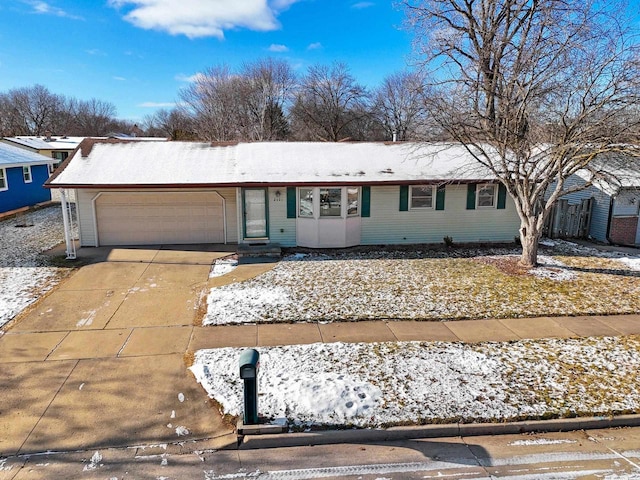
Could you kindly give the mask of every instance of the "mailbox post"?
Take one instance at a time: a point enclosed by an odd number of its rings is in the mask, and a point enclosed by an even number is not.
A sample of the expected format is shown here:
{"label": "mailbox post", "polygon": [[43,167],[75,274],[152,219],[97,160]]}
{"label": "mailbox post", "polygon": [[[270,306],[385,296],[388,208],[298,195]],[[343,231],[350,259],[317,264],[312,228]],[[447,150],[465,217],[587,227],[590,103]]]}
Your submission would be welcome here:
{"label": "mailbox post", "polygon": [[243,421],[245,425],[258,425],[258,414],[257,399],[258,395],[257,384],[257,376],[259,365],[259,352],[254,349],[246,349],[240,356],[239,360],[240,374],[240,378],[244,380],[244,412]]}

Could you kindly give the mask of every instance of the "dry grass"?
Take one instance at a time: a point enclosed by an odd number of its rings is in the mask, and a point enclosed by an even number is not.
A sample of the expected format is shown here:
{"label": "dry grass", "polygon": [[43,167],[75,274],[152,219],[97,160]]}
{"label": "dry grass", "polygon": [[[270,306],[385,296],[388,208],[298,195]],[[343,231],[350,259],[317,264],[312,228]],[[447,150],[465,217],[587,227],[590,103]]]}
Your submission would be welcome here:
{"label": "dry grass", "polygon": [[282,262],[271,271],[249,281],[213,289],[209,296],[208,318],[221,318],[230,323],[249,321],[273,322],[324,321],[351,321],[375,319],[398,319],[437,320],[579,315],[626,314],[640,312],[640,274],[615,259],[553,251],[545,251],[544,265],[533,272],[521,267],[515,250],[457,250],[448,253],[458,255],[443,258],[436,252],[408,252],[313,255]]}

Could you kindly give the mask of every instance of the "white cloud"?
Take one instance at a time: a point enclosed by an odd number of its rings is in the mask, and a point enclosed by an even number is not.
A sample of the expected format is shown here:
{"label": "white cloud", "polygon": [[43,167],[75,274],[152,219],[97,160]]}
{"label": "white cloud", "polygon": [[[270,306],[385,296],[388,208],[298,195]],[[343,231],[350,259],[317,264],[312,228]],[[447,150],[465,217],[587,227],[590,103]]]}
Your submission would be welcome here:
{"label": "white cloud", "polygon": [[142,103],[137,105],[137,107],[146,108],[172,108],[177,106],[178,105],[174,102],[144,102]]}
{"label": "white cloud", "polygon": [[78,20],[82,20],[84,18],[69,13],[62,9],[58,7],[53,6],[46,2],[37,0],[32,1],[25,1],[24,3],[30,5],[33,9],[32,13],[38,14],[51,15]]}
{"label": "white cloud", "polygon": [[203,78],[203,74],[201,73],[196,73],[192,75],[178,74],[175,77],[175,79],[181,82],[189,83],[193,83]]}
{"label": "white cloud", "polygon": [[353,3],[352,8],[357,9],[362,9],[372,7],[376,4],[373,2],[363,1],[361,2]]}
{"label": "white cloud", "polygon": [[289,48],[287,46],[279,44],[271,44],[268,49],[269,51],[274,52],[285,52],[289,51]]}
{"label": "white cloud", "polygon": [[86,53],[93,56],[107,56],[106,53],[98,49],[89,49],[84,51],[86,52]]}
{"label": "white cloud", "polygon": [[140,28],[163,31],[173,35],[184,35],[189,38],[210,37],[224,38],[224,31],[237,28],[242,28],[258,31],[271,31],[279,28],[278,14],[300,0],[182,0],[177,9],[175,0],[109,0],[109,5],[116,8],[122,8],[130,10],[124,16],[125,20]]}
{"label": "white cloud", "polygon": [[112,78],[117,81],[126,81],[126,78],[125,77],[117,76],[113,76]]}
{"label": "white cloud", "polygon": [[316,42],[314,43],[310,43],[312,44],[308,45],[307,50],[317,50],[322,48],[322,44],[320,42]]}

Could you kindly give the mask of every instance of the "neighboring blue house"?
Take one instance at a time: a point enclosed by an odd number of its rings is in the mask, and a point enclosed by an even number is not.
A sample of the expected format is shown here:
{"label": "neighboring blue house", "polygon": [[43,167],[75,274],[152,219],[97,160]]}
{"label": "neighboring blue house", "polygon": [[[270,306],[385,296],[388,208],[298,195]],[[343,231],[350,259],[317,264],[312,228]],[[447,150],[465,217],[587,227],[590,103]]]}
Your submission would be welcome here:
{"label": "neighboring blue house", "polygon": [[5,212],[51,200],[51,191],[42,187],[44,183],[48,178],[50,166],[56,160],[24,149],[0,143],[0,213]]}

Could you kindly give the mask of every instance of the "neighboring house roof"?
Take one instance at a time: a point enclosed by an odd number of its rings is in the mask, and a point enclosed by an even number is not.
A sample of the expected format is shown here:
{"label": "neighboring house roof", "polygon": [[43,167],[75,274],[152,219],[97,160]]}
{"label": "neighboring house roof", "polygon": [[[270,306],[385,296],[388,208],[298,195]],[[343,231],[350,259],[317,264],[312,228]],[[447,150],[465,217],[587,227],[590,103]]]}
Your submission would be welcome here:
{"label": "neighboring house roof", "polygon": [[74,150],[83,141],[85,137],[60,137],[62,136],[49,137],[50,141],[47,137],[29,136],[18,136],[14,137],[4,137],[3,140],[19,145],[36,150]]}
{"label": "neighboring house roof", "polygon": [[46,156],[26,150],[21,148],[6,144],[0,142],[0,168],[5,168],[14,167],[43,164],[51,164],[55,162],[55,160]]}
{"label": "neighboring house roof", "polygon": [[428,182],[493,180],[494,176],[480,166],[463,146],[458,144],[366,143],[268,142],[221,145],[197,142],[142,142],[113,140],[109,142],[84,142],[80,148],[47,183],[57,187],[99,187],[210,186],[286,185],[355,184],[382,184]]}
{"label": "neighboring house roof", "polygon": [[592,166],[589,170],[579,170],[576,175],[586,181],[590,180],[595,172],[599,170],[603,172],[594,182],[594,186],[609,195],[614,196],[624,189],[640,189],[640,158],[626,155],[618,155],[602,161],[594,160]]}

